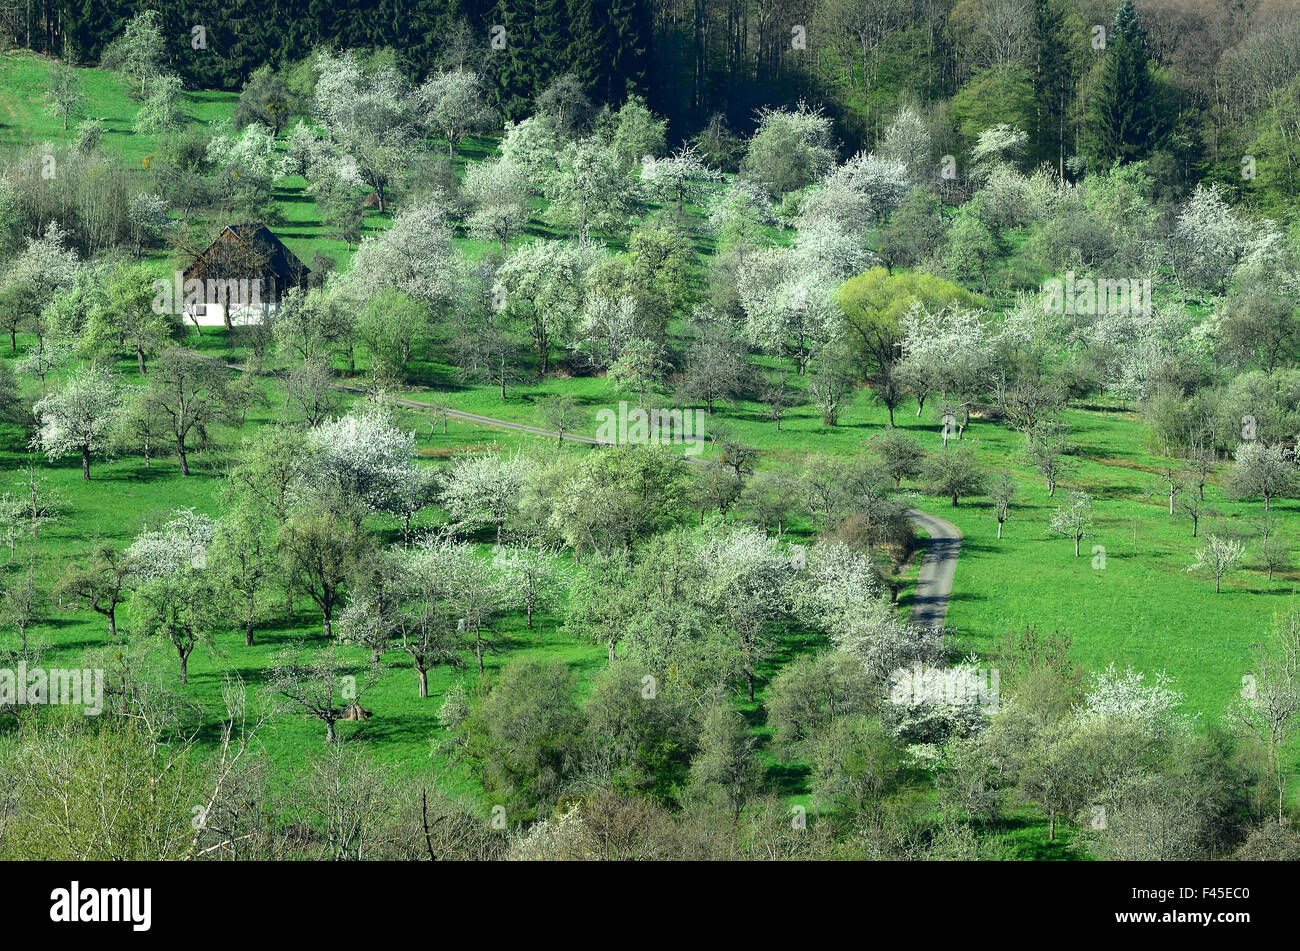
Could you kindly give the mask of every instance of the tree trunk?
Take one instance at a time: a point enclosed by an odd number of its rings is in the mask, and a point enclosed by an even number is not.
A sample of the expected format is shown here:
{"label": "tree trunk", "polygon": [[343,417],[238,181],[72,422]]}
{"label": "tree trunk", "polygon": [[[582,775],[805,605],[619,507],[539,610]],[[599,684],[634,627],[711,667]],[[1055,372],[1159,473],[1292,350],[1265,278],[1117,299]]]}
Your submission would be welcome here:
{"label": "tree trunk", "polygon": [[90,457],[89,448],[83,447],[81,452],[82,458],[82,466],[83,480],[87,482],[90,478]]}
{"label": "tree trunk", "polygon": [[143,349],[137,346],[136,351],[139,372],[142,376],[146,374],[146,368]]}
{"label": "tree trunk", "polygon": [[255,646],[254,625],[250,620],[245,627],[245,646]]}
{"label": "tree trunk", "polygon": [[998,522],[997,536],[998,540],[1002,538],[1003,525],[1002,521]]}
{"label": "tree trunk", "polygon": [[428,674],[426,669],[417,669],[417,674],[419,682],[418,695],[421,698],[428,698]]}
{"label": "tree trunk", "polygon": [[335,743],[337,739],[334,720],[330,719],[326,721],[326,728],[327,732],[326,739],[326,743],[331,744]]}
{"label": "tree trunk", "polygon": [[1075,557],[1078,557],[1080,553],[1080,539],[1077,535],[1075,538],[1074,551]]}
{"label": "tree trunk", "polygon": [[180,683],[183,685],[188,685],[188,659],[189,653],[186,651],[179,651]]}

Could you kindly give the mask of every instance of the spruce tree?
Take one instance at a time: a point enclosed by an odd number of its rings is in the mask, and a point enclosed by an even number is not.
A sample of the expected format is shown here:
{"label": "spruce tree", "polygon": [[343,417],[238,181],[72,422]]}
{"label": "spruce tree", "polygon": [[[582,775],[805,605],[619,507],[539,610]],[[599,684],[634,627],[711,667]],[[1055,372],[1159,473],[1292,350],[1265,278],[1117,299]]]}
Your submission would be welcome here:
{"label": "spruce tree", "polygon": [[494,23],[504,27],[504,49],[492,49],[489,61],[489,67],[499,89],[499,105],[508,118],[516,121],[527,115],[533,86],[530,48],[527,40],[528,26],[533,12],[532,5],[524,0],[516,0],[511,3],[501,3],[494,15]]}
{"label": "spruce tree", "polygon": [[646,61],[649,44],[650,23],[646,0],[609,0],[607,6],[608,26],[603,37],[602,52],[605,57],[604,89],[600,90],[601,98],[610,103],[620,102],[631,94],[645,91]]}
{"label": "spruce tree", "polygon": [[569,58],[570,37],[568,27],[568,9],[565,0],[502,0],[497,9],[497,23],[505,27],[506,46],[504,50],[496,50],[489,61],[494,67],[500,90],[500,105],[509,119],[518,120],[532,114],[534,100],[553,78],[563,72]]}
{"label": "spruce tree", "polygon": [[99,59],[105,45],[120,31],[121,25],[130,12],[123,3],[107,0],[80,0],[69,6],[64,23],[66,43],[64,54],[71,57],[75,65]]}
{"label": "spruce tree", "polygon": [[1036,127],[1033,134],[1033,146],[1036,160],[1050,162],[1058,168],[1058,174],[1064,179],[1065,138],[1069,104],[1075,73],[1061,0],[1034,0],[1034,26],[1036,49],[1033,77]]}
{"label": "spruce tree", "polygon": [[570,54],[569,71],[577,77],[588,97],[603,102],[607,101],[606,88],[607,53],[609,45],[609,37],[613,29],[610,19],[605,15],[606,4],[600,0],[569,0],[568,6],[573,42]]}
{"label": "spruce tree", "polygon": [[540,92],[557,76],[566,71],[573,39],[570,32],[567,0],[534,0],[534,12],[530,40],[534,48],[535,76],[533,96]]}
{"label": "spruce tree", "polygon": [[645,93],[646,62],[649,45],[650,19],[646,0],[569,0],[569,12],[572,35],[567,71],[577,75],[590,99],[614,106],[622,102],[632,93]]}
{"label": "spruce tree", "polygon": [[1132,162],[1148,156],[1154,146],[1157,130],[1156,90],[1145,33],[1141,27],[1132,0],[1125,0],[1116,12],[1114,29],[1107,38],[1106,58],[1091,94],[1086,123],[1086,145],[1092,167],[1106,167],[1115,162]]}

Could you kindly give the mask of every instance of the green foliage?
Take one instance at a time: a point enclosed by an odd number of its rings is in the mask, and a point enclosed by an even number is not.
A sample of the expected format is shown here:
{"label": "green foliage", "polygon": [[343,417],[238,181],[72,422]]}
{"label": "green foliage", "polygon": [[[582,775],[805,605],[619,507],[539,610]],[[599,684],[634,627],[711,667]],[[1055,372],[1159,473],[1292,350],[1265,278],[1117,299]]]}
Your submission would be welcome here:
{"label": "green foliage", "polygon": [[1017,62],[991,68],[974,76],[953,98],[952,115],[959,131],[968,148],[974,144],[982,132],[1003,122],[1023,131],[1034,125],[1034,89],[1030,70]]}
{"label": "green foliage", "polygon": [[861,369],[861,375],[874,386],[874,395],[889,411],[892,426],[894,408],[903,400],[904,383],[899,373],[901,335],[900,320],[915,303],[934,311],[951,304],[970,304],[975,299],[968,291],[941,278],[914,272],[891,274],[884,268],[877,267],[846,282],[837,293],[837,302],[844,316],[847,344]]}
{"label": "green foliage", "polygon": [[[1239,164],[1230,167],[1226,177],[1242,188],[1244,192],[1258,200],[1262,208],[1271,215],[1294,215],[1294,196],[1300,193],[1300,86],[1300,79],[1296,79],[1277,95],[1275,105],[1260,116],[1257,133],[1247,149],[1247,154],[1253,158],[1253,169]],[[1242,174],[1253,170],[1257,176],[1247,180]]]}
{"label": "green foliage", "polygon": [[573,676],[563,664],[517,662],[504,666],[500,676],[460,728],[466,752],[479,762],[485,789],[504,807],[514,822],[531,817],[554,802],[564,783],[576,769],[581,720],[573,698]]}
{"label": "green foliage", "polygon": [[739,713],[724,704],[717,704],[704,715],[699,738],[699,750],[691,761],[690,774],[692,791],[698,797],[724,805],[738,816],[746,801],[756,791],[760,776],[758,763],[754,756],[754,741]]}
{"label": "green foliage", "polygon": [[698,743],[698,718],[688,695],[671,679],[660,686],[658,679],[637,663],[619,662],[597,678],[582,711],[585,722],[583,753],[584,769],[591,774],[607,776],[611,786],[618,791],[648,793],[666,804],[680,797],[686,785],[691,756]]}
{"label": "green foliage", "polygon": [[878,719],[864,716],[849,716],[834,719],[815,741],[812,755],[814,800],[824,807],[844,809],[857,814],[879,813],[884,800],[898,789],[905,772],[903,758]]}
{"label": "green foliage", "polygon": [[1116,11],[1113,30],[1107,32],[1105,58],[1089,92],[1087,117],[1083,128],[1090,162],[1094,168],[1105,168],[1116,162],[1129,162],[1142,159],[1151,152],[1161,133],[1161,117],[1145,30],[1141,27],[1132,0],[1125,0]]}
{"label": "green foliage", "polygon": [[2,754],[3,770],[23,797],[24,808],[8,816],[0,847],[6,859],[82,861],[162,861],[186,858],[195,837],[191,824],[191,806],[200,801],[199,771],[191,768],[195,757],[152,742],[146,728],[130,718],[86,717],[77,714],[61,719],[31,718],[23,725],[20,744],[8,744]]}
{"label": "green foliage", "polygon": [[[1016,194],[1031,196],[1033,215],[1002,218],[987,195],[963,206],[947,225],[945,208],[924,184],[862,243],[882,241],[893,275],[883,267],[849,281],[840,296],[853,359],[838,360],[827,350],[811,360],[811,375],[787,380],[790,395],[779,431],[750,398],[771,375],[773,362],[741,355],[740,371],[756,384],[717,402],[718,427],[734,428],[705,451],[713,461],[740,445],[762,451],[753,458],[759,474],[732,510],[703,490],[670,450],[595,450],[552,439],[473,427],[453,415],[419,441],[422,475],[438,473],[445,457],[466,449],[542,448],[552,456],[533,477],[512,530],[566,544],[585,561],[573,602],[555,612],[539,608],[536,632],[515,602],[494,616],[487,677],[430,669],[428,697],[412,691],[409,661],[386,656],[373,694],[376,721],[356,724],[364,759],[408,776],[432,742],[439,786],[470,791],[481,805],[508,803],[510,820],[543,814],[567,791],[606,786],[693,809],[691,788],[726,817],[745,811],[757,829],[773,815],[774,827],[789,825],[785,802],[753,798],[759,790],[796,802],[812,793],[829,810],[854,812],[865,788],[889,813],[879,824],[914,822],[909,832],[934,838],[934,855],[966,848],[960,835],[945,839],[916,817],[901,821],[909,798],[926,799],[927,782],[894,767],[896,749],[870,717],[877,694],[859,693],[852,662],[812,641],[796,619],[781,617],[765,630],[771,649],[753,665],[754,701],[713,703],[721,686],[736,686],[739,667],[716,611],[696,597],[702,579],[690,530],[676,528],[717,505],[729,521],[748,519],[808,541],[809,518],[791,486],[762,478],[819,469],[830,481],[856,479],[834,462],[880,445],[898,486],[925,493],[918,505],[933,506],[949,475],[916,470],[917,445],[939,447],[934,421],[920,413],[888,430],[895,407],[910,415],[910,397],[891,375],[899,319],[915,301],[931,309],[977,301],[957,284],[906,271],[929,258],[964,285],[987,287],[1000,305],[1016,292],[1068,267],[1134,269],[1158,215],[1155,179],[1168,186],[1160,157],[1091,174],[1070,194],[1048,190],[1036,179]],[[502,320],[482,300],[498,252],[508,254],[518,232],[496,236],[461,229],[463,210],[453,182],[468,166],[471,174],[491,144],[470,138],[435,186],[447,202],[451,246],[466,251],[455,304],[432,328],[425,304],[384,289],[356,304],[341,295],[330,307],[357,318],[322,327],[295,322],[295,305],[282,311],[289,329],[283,349],[257,355],[302,383],[302,348],[312,351],[319,384],[337,410],[356,397],[329,389],[338,383],[543,427],[546,401],[566,400],[573,434],[591,435],[595,409],[636,389],[649,399],[661,377],[674,382],[696,368],[683,359],[695,330],[686,320],[700,296],[702,265],[805,238],[773,224],[762,203],[750,204],[734,228],[705,233],[695,198],[659,218],[641,221],[642,207],[611,224],[613,252],[594,264],[567,260],[552,240],[537,241],[536,272],[542,279],[571,266],[587,278],[545,295],[522,283]],[[1093,380],[1104,378],[1105,348],[1055,353],[1041,338],[997,354],[1008,376],[1064,380],[1070,366],[1088,371],[1069,377],[1075,402],[1062,412],[1077,429],[1078,467],[1068,478],[1096,499],[1093,530],[1109,548],[1112,570],[1100,572],[1045,533],[1050,503],[1021,454],[1022,440],[995,418],[976,413],[966,444],[977,468],[1006,466],[1011,484],[1020,486],[1006,538],[996,536],[988,505],[960,493],[961,505],[946,512],[969,538],[949,619],[962,630],[963,646],[987,647],[1007,625],[1044,618],[1077,634],[1072,648],[1082,666],[1098,669],[1117,656],[1145,670],[1168,664],[1188,696],[1187,708],[1214,714],[1237,689],[1221,672],[1239,669],[1262,608],[1258,591],[1286,594],[1295,572],[1284,567],[1272,578],[1250,564],[1226,579],[1218,599],[1184,570],[1190,559],[1185,522],[1166,524],[1165,513],[1133,493],[1134,475],[1172,461],[1152,456],[1145,427],[1107,397],[1097,397]],[[70,568],[67,604],[40,630],[61,658],[78,659],[83,645],[104,643],[105,619],[91,613],[115,582],[111,553],[84,551],[86,540],[124,540],[122,524],[153,520],[180,502],[240,516],[248,522],[224,529],[213,552],[213,577],[227,599],[210,598],[212,591],[143,591],[126,614],[178,650],[197,632],[219,650],[193,653],[193,676],[184,693],[211,735],[217,685],[226,666],[266,677],[268,656],[261,642],[277,643],[309,630],[319,650],[321,616],[328,616],[326,581],[342,607],[354,591],[369,591],[352,571],[358,560],[333,559],[322,542],[355,531],[360,552],[404,538],[400,518],[341,511],[308,514],[337,520],[314,533],[321,544],[303,547],[303,522],[290,514],[296,481],[315,474],[314,459],[289,429],[278,424],[294,416],[280,381],[249,373],[239,383],[258,392],[244,405],[248,424],[266,435],[241,446],[235,384],[220,389],[191,479],[180,479],[171,459],[107,458],[84,488],[73,464],[55,464],[44,470],[71,495],[72,506],[31,548],[91,564],[90,578]],[[145,264],[101,270],[98,260],[49,292],[8,284],[0,310],[15,313],[15,351],[29,357],[41,345],[31,331],[74,337],[89,323],[87,352],[128,378],[164,375],[146,358],[183,333],[187,345],[225,361],[252,355],[246,340],[221,328],[198,336],[166,319],[148,323],[141,296],[166,252],[143,242]],[[105,120],[99,144],[61,152],[58,187],[83,194],[109,173],[97,169],[120,168],[124,195],[140,194],[157,186],[193,233],[177,235],[177,247],[194,242],[208,213],[202,177],[211,173],[206,137],[197,125],[230,116],[235,99],[204,92],[180,92],[183,129],[130,133],[142,109],[125,100],[120,81],[99,71],[77,71],[94,107]],[[1205,326],[1220,365],[1204,354],[1204,379],[1228,379],[1229,364],[1260,366],[1260,374],[1242,374],[1223,388],[1149,407],[1152,423],[1178,437],[1160,441],[1162,452],[1190,448],[1202,430],[1211,427],[1220,440],[1237,431],[1243,414],[1257,415],[1262,440],[1290,437],[1293,315],[1270,305],[1287,299],[1273,286],[1216,307],[1215,321]],[[1068,768],[1075,757],[1110,763],[1108,747],[1140,763],[1144,775],[1117,803],[1134,818],[1118,820],[1112,837],[1085,841],[1098,854],[1133,858],[1152,845],[1134,830],[1162,819],[1157,805],[1178,791],[1151,775],[1167,768],[1118,728],[1066,740],[1035,732],[1055,754],[1026,762],[1014,780],[1034,805],[1016,828],[998,827],[998,811],[978,813],[1021,849],[1037,851],[1048,821],[1071,823],[1072,809],[1097,787],[1097,776]],[[265,199],[290,217],[284,237],[304,260],[326,249],[347,271],[349,243],[386,225],[386,216],[359,210],[346,236],[329,198],[291,175],[267,186]],[[512,370],[509,397],[480,384],[482,377],[451,362],[445,326],[473,312],[483,339],[504,323],[533,337],[539,355]],[[1062,87],[1074,93],[1068,70],[1062,77],[1032,72],[1034,110],[1024,113],[1024,84],[1011,75],[1024,61],[976,74],[967,87],[1032,117],[1029,159],[1057,158]],[[607,377],[572,359],[574,328],[592,313],[588,292],[630,301],[639,338],[618,349]],[[906,91],[909,50],[921,51],[926,29],[912,22],[849,72],[875,71],[854,108],[884,119]],[[592,141],[614,144],[612,163],[633,173],[644,142],[654,151],[669,109],[627,99],[613,125],[596,122]],[[19,128],[69,142],[58,117],[43,114],[46,65],[7,56],[2,66]],[[500,699],[492,726],[474,720],[493,694],[483,692],[505,658],[568,667],[567,676],[527,678],[512,700]],[[300,717],[279,717],[266,738],[276,764],[300,764],[303,751],[320,743],[318,727]],[[1261,165],[1261,185],[1242,187],[1282,209],[1288,198],[1264,172],[1284,174],[1285,138],[1270,140],[1267,113],[1253,146],[1270,164]],[[937,52],[915,84],[926,88],[923,98],[957,93],[956,115],[964,135],[983,131],[975,96],[955,86],[943,89]],[[0,178],[0,251],[19,253],[32,227],[8,177]],[[564,210],[548,212],[546,200],[526,197],[520,227],[534,237],[565,238],[584,228]],[[264,545],[277,570],[282,561],[304,568],[290,548],[272,549],[276,540],[298,545],[321,570],[300,570],[294,586],[277,572],[244,574],[238,563],[253,544]],[[1224,497],[1227,472],[1210,473],[1207,494],[1217,518],[1244,528],[1260,502]],[[844,399],[828,421],[821,395],[826,376],[846,369],[850,397],[859,378],[885,408]],[[22,394],[31,402],[35,380],[0,382],[7,414],[22,419]],[[432,55],[433,41],[371,58],[408,67]],[[827,110],[851,149],[861,117],[842,113],[829,89]],[[87,241],[89,222],[72,239],[81,254],[125,244],[122,235]],[[217,600],[224,607],[207,628],[184,611],[197,601]],[[6,464],[18,463],[30,432],[6,427]],[[393,193],[397,208],[431,178],[423,167]],[[596,103],[619,104],[633,87],[605,96],[584,75],[578,80]],[[488,571],[486,552],[476,544],[465,546],[467,573]],[[543,683],[544,702],[560,711],[554,724],[535,723],[553,710],[530,705],[528,692]],[[436,527],[447,517],[435,506],[414,515],[415,529]],[[453,742],[482,755],[449,762],[443,742],[454,729]],[[1273,516],[1289,529],[1294,502],[1273,497]],[[923,107],[939,144],[946,110]],[[1226,823],[1215,854],[1229,854],[1238,825]],[[229,465],[240,490],[229,495],[214,476]],[[484,699],[470,706],[441,700],[464,693],[463,683]],[[735,151],[723,133],[710,139],[721,161]],[[740,94],[718,88],[701,90],[700,118],[713,97]],[[885,578],[899,589],[905,611],[911,586],[907,575]],[[812,163],[791,163],[792,181],[810,179]],[[994,330],[1026,313],[984,315]],[[241,647],[238,636],[251,618],[260,636]],[[138,419],[120,448],[139,452]],[[643,698],[644,677],[657,679],[658,700]],[[1213,817],[1218,806],[1199,791],[1193,800]],[[703,723],[698,710],[739,710]],[[88,156],[86,177],[63,157]],[[165,403],[168,386],[151,385],[153,404]],[[1041,4],[1044,21],[1074,22]],[[284,80],[302,103],[298,70]],[[1193,163],[1197,146],[1169,154]],[[70,378],[56,367],[50,380],[57,388]],[[276,537],[282,515],[292,521],[287,535]],[[718,77],[720,66],[704,62],[702,75]],[[835,527],[837,537],[852,537],[853,525]],[[1194,631],[1198,650],[1186,652],[1186,637]],[[674,136],[699,126],[674,122]],[[1076,698],[1045,705],[1064,712]],[[771,77],[789,69],[788,62],[771,65]],[[562,138],[581,136],[580,120]],[[1085,601],[1094,607],[1080,616],[1074,606]]]}

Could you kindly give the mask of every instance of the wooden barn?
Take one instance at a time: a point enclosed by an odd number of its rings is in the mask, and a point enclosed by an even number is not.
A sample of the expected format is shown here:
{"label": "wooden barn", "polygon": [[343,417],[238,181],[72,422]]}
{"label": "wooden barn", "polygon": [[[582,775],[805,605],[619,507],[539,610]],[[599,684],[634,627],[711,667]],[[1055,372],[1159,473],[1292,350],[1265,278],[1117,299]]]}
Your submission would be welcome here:
{"label": "wooden barn", "polygon": [[289,289],[295,287],[306,288],[310,270],[262,222],[226,226],[183,273],[186,318],[199,326],[227,326],[260,322],[277,307]]}

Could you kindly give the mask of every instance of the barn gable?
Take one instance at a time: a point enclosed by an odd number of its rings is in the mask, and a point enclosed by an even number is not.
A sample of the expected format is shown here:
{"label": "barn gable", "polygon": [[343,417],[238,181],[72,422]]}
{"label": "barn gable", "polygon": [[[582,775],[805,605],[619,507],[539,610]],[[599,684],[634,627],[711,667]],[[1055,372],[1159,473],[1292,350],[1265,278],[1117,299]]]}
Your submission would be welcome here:
{"label": "barn gable", "polygon": [[249,280],[257,278],[274,281],[276,289],[272,299],[278,301],[289,288],[296,286],[305,287],[310,270],[287,246],[262,223],[244,223],[225,227],[184,272],[184,279]]}
{"label": "barn gable", "polygon": [[182,273],[186,288],[194,281],[205,287],[205,303],[194,308],[187,308],[187,315],[197,325],[231,325],[234,317],[240,322],[258,321],[282,301],[288,290],[295,287],[306,288],[310,270],[264,224],[255,222],[226,226]]}

